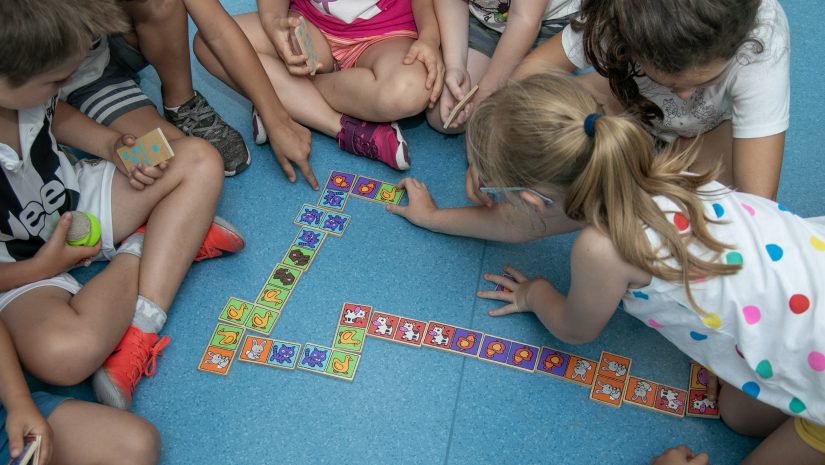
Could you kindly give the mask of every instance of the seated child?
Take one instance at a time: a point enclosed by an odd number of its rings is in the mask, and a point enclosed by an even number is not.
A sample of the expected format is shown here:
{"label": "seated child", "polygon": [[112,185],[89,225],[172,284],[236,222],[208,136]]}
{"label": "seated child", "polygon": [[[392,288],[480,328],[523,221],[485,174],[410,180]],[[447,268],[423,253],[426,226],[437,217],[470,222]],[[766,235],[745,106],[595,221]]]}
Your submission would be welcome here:
{"label": "seated child", "polygon": [[[94,374],[95,393],[106,404],[124,408],[130,405],[135,386],[143,374],[153,375],[156,358],[170,338],[158,336],[178,288],[211,225],[223,181],[221,160],[207,142],[197,138],[181,138],[170,142],[176,157],[153,167],[142,165],[127,171],[115,149],[123,145],[133,145],[136,137],[99,125],[55,97],[59,89],[68,82],[96,38],[128,28],[121,11],[111,0],[8,0],[0,3],[0,154],[0,317],[15,343],[23,367],[39,379],[54,385],[74,385]],[[65,242],[74,210],[86,211],[100,220],[101,239],[94,247],[70,246]],[[106,258],[110,264],[83,287],[66,270],[80,262]],[[57,143],[76,148],[99,158],[87,159],[72,165]]]}
{"label": "seated child", "polygon": [[[340,147],[348,152],[380,161],[395,169],[409,169],[409,155],[407,145],[395,120],[415,115],[434,103],[440,93],[443,74],[438,27],[432,7],[432,0],[351,0],[344,2],[317,2],[309,0],[274,0],[258,3],[260,11],[239,16],[235,18],[256,51],[278,95],[292,118],[337,140]],[[319,64],[318,74],[307,66],[307,56],[293,51],[290,36],[300,23],[299,16],[306,21]],[[230,85],[234,85],[225,68],[209,49],[196,43],[195,50],[200,61],[211,73]],[[267,137],[254,112],[253,123],[257,143],[266,143]]]}
{"label": "seated child", "polygon": [[530,279],[512,266],[505,268],[515,279],[487,274],[485,278],[514,292],[478,291],[480,297],[505,301],[505,306],[489,312],[493,316],[532,311],[553,335],[571,344],[595,340],[622,301],[626,311],[659,332],[697,362],[711,367],[725,383],[718,398],[722,418],[735,432],[766,437],[744,463],[825,464],[825,301],[821,277],[825,275],[825,217],[807,221],[764,197],[733,191],[714,181],[715,171],[693,174],[685,171],[695,159],[695,151],[655,154],[654,140],[628,116],[604,116],[594,98],[572,77],[543,74],[510,84],[486,100],[474,113],[467,128],[469,159],[487,185],[498,187],[522,207],[437,209],[421,183],[408,178],[400,184],[408,189],[409,205],[387,207],[418,225],[444,233],[510,241],[527,240],[561,228],[546,224],[561,215],[583,227],[571,250],[571,285],[566,297],[544,278]]}
{"label": "seated child", "polygon": [[[561,31],[578,12],[580,0],[542,0],[538,1],[482,0],[445,0],[435,3],[436,14],[439,24],[446,71],[444,79],[445,88],[436,107],[427,111],[428,122],[436,131],[453,133],[463,132],[465,123],[474,108],[505,83],[520,62],[529,51]],[[443,127],[454,107],[475,84],[480,88],[460,112],[445,131]]]}

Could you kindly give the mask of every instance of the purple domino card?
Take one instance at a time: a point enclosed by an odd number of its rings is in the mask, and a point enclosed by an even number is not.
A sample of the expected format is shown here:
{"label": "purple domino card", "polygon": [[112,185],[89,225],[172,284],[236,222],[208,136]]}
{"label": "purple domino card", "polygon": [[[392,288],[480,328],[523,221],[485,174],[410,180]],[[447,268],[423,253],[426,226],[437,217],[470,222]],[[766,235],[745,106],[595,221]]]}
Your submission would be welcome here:
{"label": "purple domino card", "polygon": [[462,328],[456,327],[454,335],[450,346],[450,350],[460,353],[464,355],[475,356],[478,354],[481,343],[483,337],[483,333]]}
{"label": "purple domino card", "polygon": [[494,336],[489,335],[485,335],[478,354],[478,358],[503,364],[506,364],[508,359],[509,349],[514,342]]}
{"label": "purple domino card", "polygon": [[351,194],[358,196],[371,199],[375,199],[376,196],[381,187],[382,182],[374,179],[359,176],[355,183]]}
{"label": "purple domino card", "polygon": [[532,345],[515,342],[511,346],[507,360],[508,365],[524,370],[532,372],[534,371],[537,363],[540,348]]}
{"label": "purple domino card", "polygon": [[319,228],[327,212],[324,210],[308,204],[304,204],[294,221],[296,224]]}
{"label": "purple domino card", "polygon": [[349,173],[336,171],[332,171],[328,179],[326,186],[327,189],[331,189],[349,192],[351,189],[356,176]]}
{"label": "purple domino card", "polygon": [[[497,291],[511,292],[513,291],[499,284],[497,284],[494,290]],[[503,271],[503,276],[509,279],[514,280],[516,279],[510,274],[505,271],[504,273]]]}
{"label": "purple domino card", "polygon": [[568,365],[570,361],[570,355],[564,352],[557,351],[548,347],[542,347],[541,353],[538,359],[538,364],[537,369],[541,372],[560,377],[564,377]]}
{"label": "purple domino card", "polygon": [[348,193],[344,191],[328,188],[322,192],[317,205],[334,210],[343,211],[347,201]]}

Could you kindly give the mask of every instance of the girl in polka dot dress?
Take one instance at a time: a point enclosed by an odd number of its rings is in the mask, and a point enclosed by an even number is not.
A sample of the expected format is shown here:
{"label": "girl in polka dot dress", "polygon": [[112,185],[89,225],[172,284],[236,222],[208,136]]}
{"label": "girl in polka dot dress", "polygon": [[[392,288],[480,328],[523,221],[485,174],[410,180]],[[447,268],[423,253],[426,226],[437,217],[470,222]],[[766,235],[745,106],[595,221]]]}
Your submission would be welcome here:
{"label": "girl in polka dot dress", "polygon": [[529,279],[516,269],[508,268],[514,279],[489,274],[484,277],[515,292],[480,291],[479,296],[508,302],[490,315],[532,311],[555,336],[572,344],[595,340],[622,301],[626,310],[659,332],[692,358],[713,370],[725,382],[719,400],[722,417],[735,431],[768,437],[744,463],[825,463],[825,221],[804,220],[769,199],[729,190],[713,180],[716,173],[689,174],[685,170],[696,156],[692,152],[655,155],[653,140],[638,124],[622,116],[601,116],[598,103],[569,76],[537,75],[509,85],[485,101],[475,112],[467,128],[469,159],[489,186],[499,186],[512,200],[493,207],[437,208],[422,183],[409,178],[401,182],[408,189],[409,206],[388,208],[414,223],[439,232],[518,242],[563,229],[576,222],[582,229],[572,249],[570,291],[565,297],[543,278]]}

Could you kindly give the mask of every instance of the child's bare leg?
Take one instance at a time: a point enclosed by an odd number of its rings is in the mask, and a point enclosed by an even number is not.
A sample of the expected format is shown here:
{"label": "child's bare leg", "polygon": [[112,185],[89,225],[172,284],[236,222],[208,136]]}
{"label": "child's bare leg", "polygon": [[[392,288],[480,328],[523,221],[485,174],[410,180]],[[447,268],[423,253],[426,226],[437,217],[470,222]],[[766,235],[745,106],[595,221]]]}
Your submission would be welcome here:
{"label": "child's bare leg", "polygon": [[139,284],[138,293],[154,302],[163,309],[168,309],[186,272],[191,264],[213,218],[218,198],[223,185],[222,164],[213,147],[198,138],[185,138],[170,142],[176,155],[170,162],[162,177],[142,191],[137,191],[130,186],[125,176],[115,175],[112,185],[112,205],[114,238],[117,243],[145,222],[147,226],[140,264]]}
{"label": "child's bare leg", "polygon": [[413,42],[411,38],[400,37],[383,40],[369,47],[359,58],[357,67],[337,72],[315,76],[315,85],[332,108],[360,119],[377,122],[389,122],[416,115],[425,109],[429,101],[430,92],[425,86],[427,71],[423,63],[417,61],[406,66],[402,62]]}
{"label": "child's bare leg", "polygon": [[185,137],[181,131],[171,123],[161,117],[154,107],[150,106],[145,106],[132,111],[121,116],[112,122],[110,127],[122,133],[135,135],[137,137],[141,136],[157,128],[161,128],[165,136],[170,142]]}
{"label": "child's bare leg", "polygon": [[52,465],[110,464],[133,465],[151,465],[157,463],[160,453],[160,438],[154,426],[142,418],[127,412],[102,405],[74,400],[66,400],[47,419],[54,433]]}
{"label": "child's bare leg", "polygon": [[[340,120],[341,114],[333,109],[307,77],[291,75],[280,58],[266,33],[264,31],[257,13],[249,13],[234,17],[254,48],[279,98],[289,114],[297,122],[320,131],[329,136],[335,137],[341,129]],[[194,50],[201,64],[213,75],[237,91],[238,87],[203,40],[197,35],[194,46]],[[307,23],[316,50],[316,54],[325,66],[325,70],[332,70],[332,57],[325,39],[316,26]]]}
{"label": "child's bare leg", "polygon": [[122,336],[133,317],[138,288],[139,258],[128,254],[118,254],[107,267],[92,279],[74,296],[62,289],[55,287],[43,287],[27,292],[10,303],[0,314],[12,337],[24,367],[37,378],[55,385],[73,385],[81,382],[93,373],[109,355]]}
{"label": "child's bare leg", "polygon": [[[467,71],[470,76],[470,88],[478,84],[481,79],[484,75],[490,63],[491,58],[478,51],[469,47],[468,52]],[[464,133],[466,122],[456,128],[449,127],[445,130],[443,128],[444,122],[441,117],[440,110],[441,99],[433,108],[426,111],[426,114],[429,125],[434,129],[445,134],[453,134]],[[444,94],[449,91],[445,83],[441,98],[444,98]]]}
{"label": "child's bare leg", "polygon": [[162,96],[164,105],[171,107],[179,106],[191,99],[194,94],[190,63],[187,13],[183,0],[148,0],[120,2],[132,18],[140,51],[156,70],[162,83]]}
{"label": "child's bare leg", "polygon": [[725,383],[720,390],[719,397],[720,415],[727,426],[737,433],[757,437],[766,437],[774,431],[788,418],[786,414],[777,409],[757,400],[732,386]]}
{"label": "child's bare leg", "polygon": [[803,441],[795,430],[793,418],[788,418],[753,451],[745,459],[741,465],[773,465],[777,464],[792,465],[825,465],[825,454],[814,449]]}

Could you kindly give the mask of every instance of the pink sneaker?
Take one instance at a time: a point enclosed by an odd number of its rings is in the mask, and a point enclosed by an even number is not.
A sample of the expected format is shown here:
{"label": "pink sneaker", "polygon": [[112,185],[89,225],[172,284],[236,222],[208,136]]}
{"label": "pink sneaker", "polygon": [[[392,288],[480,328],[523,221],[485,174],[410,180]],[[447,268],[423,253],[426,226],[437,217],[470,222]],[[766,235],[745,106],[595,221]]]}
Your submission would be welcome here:
{"label": "pink sneaker", "polygon": [[143,332],[135,326],[130,326],[112,353],[106,360],[101,368],[96,371],[92,380],[93,388],[98,399],[103,404],[122,409],[128,409],[131,405],[133,393],[138,382],[144,374],[150,377],[154,375],[156,366],[156,358],[161,355],[161,351],[169,344],[170,338],[166,336],[159,338],[157,334]]}
{"label": "pink sneaker", "polygon": [[409,154],[407,144],[397,123],[373,123],[354,118],[347,115],[342,115],[341,120],[342,128],[337,137],[340,148],[351,153],[380,161],[397,170],[408,170],[410,166]]}

